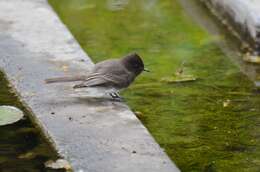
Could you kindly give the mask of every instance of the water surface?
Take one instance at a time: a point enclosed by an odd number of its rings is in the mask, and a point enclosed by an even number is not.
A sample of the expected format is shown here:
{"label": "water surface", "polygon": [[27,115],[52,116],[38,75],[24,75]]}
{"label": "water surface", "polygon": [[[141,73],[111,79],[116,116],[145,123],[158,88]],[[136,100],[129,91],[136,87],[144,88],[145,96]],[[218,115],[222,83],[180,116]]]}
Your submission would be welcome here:
{"label": "water surface", "polygon": [[[197,171],[246,171],[255,172],[260,171],[260,97],[254,85],[222,51],[216,44],[217,40],[224,39],[220,36],[211,35],[192,19],[183,9],[177,0],[53,0],[49,1],[63,21],[69,28],[84,49],[95,62],[109,58],[119,57],[133,51],[139,53],[143,58],[147,66],[152,72],[146,73],[139,77],[133,85],[123,93],[128,105],[136,112],[139,118],[157,141],[182,171],[186,172]],[[196,81],[175,83],[169,83],[161,80],[169,78],[182,71],[182,75],[191,75],[197,79]]]}
{"label": "water surface", "polygon": [[17,99],[14,93],[11,93],[11,89],[8,87],[7,82],[4,78],[3,74],[0,71],[0,105],[8,105],[17,107],[23,110],[26,114],[25,118],[13,124],[8,125],[4,126],[0,126],[0,172],[49,172],[53,171],[57,172],[57,170],[49,170],[45,168],[44,163],[49,160],[53,159],[54,160],[58,158],[56,153],[46,140],[42,137],[40,132],[32,123],[28,118],[28,113],[22,105]]}

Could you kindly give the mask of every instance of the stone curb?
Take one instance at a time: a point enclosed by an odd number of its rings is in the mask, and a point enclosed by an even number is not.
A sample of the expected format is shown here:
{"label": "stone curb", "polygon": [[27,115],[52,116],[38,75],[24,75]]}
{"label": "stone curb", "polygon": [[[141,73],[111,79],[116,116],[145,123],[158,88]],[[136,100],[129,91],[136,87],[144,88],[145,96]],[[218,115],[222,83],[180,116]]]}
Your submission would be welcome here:
{"label": "stone curb", "polygon": [[243,47],[246,46],[245,42],[249,43],[249,45],[253,54],[258,55],[260,54],[260,1],[256,0],[201,0],[222,23],[227,26],[230,32],[237,37],[242,40]]}

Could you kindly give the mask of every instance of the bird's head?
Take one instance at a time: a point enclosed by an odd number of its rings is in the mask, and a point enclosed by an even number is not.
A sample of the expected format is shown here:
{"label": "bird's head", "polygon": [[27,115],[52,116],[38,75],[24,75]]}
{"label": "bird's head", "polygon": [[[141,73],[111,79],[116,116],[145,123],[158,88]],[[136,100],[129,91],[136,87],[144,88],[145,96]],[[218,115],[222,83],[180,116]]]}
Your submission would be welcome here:
{"label": "bird's head", "polygon": [[140,56],[136,53],[132,53],[122,58],[122,62],[126,68],[130,71],[136,73],[134,74],[138,75],[142,72],[145,71],[149,72],[150,71],[144,68],[144,64]]}

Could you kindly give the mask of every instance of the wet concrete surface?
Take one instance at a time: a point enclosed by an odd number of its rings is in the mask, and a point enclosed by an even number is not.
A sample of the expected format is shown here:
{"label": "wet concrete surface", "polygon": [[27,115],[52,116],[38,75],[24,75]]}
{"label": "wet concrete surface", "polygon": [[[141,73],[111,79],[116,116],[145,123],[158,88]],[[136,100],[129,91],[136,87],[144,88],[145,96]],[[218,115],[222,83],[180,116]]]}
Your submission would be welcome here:
{"label": "wet concrete surface", "polygon": [[67,29],[61,22],[45,0],[0,0],[0,67],[5,73],[12,86],[17,92],[25,106],[31,111],[32,118],[42,130],[45,136],[49,138],[60,155],[70,162],[74,171],[108,172],[106,171],[130,171],[137,172],[145,171],[154,172],[152,171],[170,172],[179,171],[151,136],[146,129],[124,103],[112,101],[108,99],[96,98],[98,99],[72,97],[67,93],[71,91],[72,83],[63,84],[45,85],[44,79],[54,77],[68,75],[83,74],[93,67],[93,63],[90,59],[84,52]]}
{"label": "wet concrete surface", "polygon": [[244,41],[246,41],[251,45],[250,48],[252,48],[252,53],[258,55],[259,57],[260,51],[260,11],[259,13],[260,7],[260,2],[257,0],[249,0],[251,1],[245,0],[208,0],[210,1],[201,0],[202,2],[206,4],[213,14],[222,21],[223,24],[227,26],[227,27],[231,33]]}
{"label": "wet concrete surface", "polygon": [[243,57],[243,53],[241,49],[241,42],[234,36],[224,27],[223,26],[219,20],[217,20],[215,16],[211,15],[209,15],[209,12],[205,5],[198,1],[183,0],[179,0],[180,3],[185,10],[192,18],[195,21],[204,29],[208,32],[216,37],[220,37],[223,39],[216,39],[215,42],[222,50],[232,61],[235,64],[239,67],[241,71],[249,77],[254,83],[257,87],[260,87],[259,75],[260,73],[260,65],[254,63],[250,63],[244,60]]}

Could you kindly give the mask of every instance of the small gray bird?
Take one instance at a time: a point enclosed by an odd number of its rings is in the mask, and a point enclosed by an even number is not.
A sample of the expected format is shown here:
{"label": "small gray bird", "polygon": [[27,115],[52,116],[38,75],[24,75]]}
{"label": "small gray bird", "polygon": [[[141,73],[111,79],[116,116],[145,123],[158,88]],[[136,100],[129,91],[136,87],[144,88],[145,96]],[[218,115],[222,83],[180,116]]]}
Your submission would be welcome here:
{"label": "small gray bird", "polygon": [[[66,82],[79,81],[83,82],[73,87],[75,89],[86,87],[101,87],[107,89],[120,90],[129,86],[142,71],[150,72],[146,68],[145,70],[143,62],[140,56],[136,53],[132,53],[120,59],[111,59],[99,62],[100,63],[95,64],[94,68],[85,76],[63,77],[46,79],[45,82],[48,83]],[[117,91],[109,93],[112,98],[120,98]]]}

